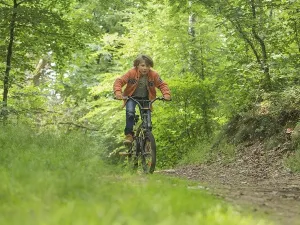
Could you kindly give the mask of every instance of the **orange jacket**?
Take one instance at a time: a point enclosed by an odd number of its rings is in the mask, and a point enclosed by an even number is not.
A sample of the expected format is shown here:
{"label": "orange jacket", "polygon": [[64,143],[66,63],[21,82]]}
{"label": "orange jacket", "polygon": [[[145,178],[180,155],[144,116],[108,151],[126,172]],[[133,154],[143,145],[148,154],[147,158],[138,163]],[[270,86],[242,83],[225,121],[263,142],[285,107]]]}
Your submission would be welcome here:
{"label": "orange jacket", "polygon": [[[114,93],[115,95],[120,94],[122,95],[122,88],[125,84],[126,86],[124,90],[123,95],[124,96],[132,96],[132,95],[137,87],[139,78],[140,78],[140,74],[137,68],[131,68],[127,73],[120,77],[115,80],[113,87]],[[167,84],[159,77],[158,73],[151,69],[150,70],[148,74],[148,86],[147,84],[149,100],[152,100],[156,98],[156,89],[154,88],[158,88],[161,92],[163,96],[171,96],[170,91]]]}

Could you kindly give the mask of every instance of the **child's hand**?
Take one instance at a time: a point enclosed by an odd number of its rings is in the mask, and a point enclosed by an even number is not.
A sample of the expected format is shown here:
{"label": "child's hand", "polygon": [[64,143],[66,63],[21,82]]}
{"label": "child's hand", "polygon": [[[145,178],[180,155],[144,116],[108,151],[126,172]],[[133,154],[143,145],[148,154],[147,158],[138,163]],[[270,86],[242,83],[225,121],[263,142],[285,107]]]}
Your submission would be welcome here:
{"label": "child's hand", "polygon": [[163,96],[166,101],[170,101],[171,100],[171,96],[169,95],[165,95]]}
{"label": "child's hand", "polygon": [[119,100],[123,100],[123,98],[122,94],[117,94],[116,93],[115,98]]}

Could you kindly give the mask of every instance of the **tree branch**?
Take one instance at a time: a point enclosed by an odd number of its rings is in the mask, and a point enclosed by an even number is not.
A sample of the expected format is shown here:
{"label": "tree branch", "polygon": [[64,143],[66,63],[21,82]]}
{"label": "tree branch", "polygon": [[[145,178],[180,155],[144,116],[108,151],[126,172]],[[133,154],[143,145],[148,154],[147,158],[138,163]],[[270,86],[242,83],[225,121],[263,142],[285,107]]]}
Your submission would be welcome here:
{"label": "tree branch", "polygon": [[247,43],[248,43],[253,52],[254,56],[255,55],[257,61],[261,66],[261,60],[259,55],[256,49],[254,44],[249,38],[245,32],[243,30],[238,21],[234,22],[235,21],[232,21],[233,25],[234,23],[238,31],[242,36],[246,42]]}
{"label": "tree branch", "polygon": [[47,123],[43,125],[54,125],[58,124],[63,125],[70,125],[74,126],[78,128],[82,128],[87,130],[96,131],[100,131],[97,129],[88,127],[78,124],[77,124],[70,122],[60,122],[56,123]]}
{"label": "tree branch", "polygon": [[27,1],[28,0],[25,0],[18,2],[17,5],[18,6]]}

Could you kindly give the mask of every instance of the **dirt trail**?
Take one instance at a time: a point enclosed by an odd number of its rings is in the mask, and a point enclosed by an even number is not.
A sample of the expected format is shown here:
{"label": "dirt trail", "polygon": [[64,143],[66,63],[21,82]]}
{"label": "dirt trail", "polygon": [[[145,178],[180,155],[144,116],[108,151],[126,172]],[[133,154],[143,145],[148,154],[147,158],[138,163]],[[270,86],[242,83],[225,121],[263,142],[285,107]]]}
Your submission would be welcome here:
{"label": "dirt trail", "polygon": [[273,148],[273,150],[265,151],[260,143],[257,143],[240,151],[236,161],[223,165],[222,160],[206,165],[208,164],[181,167],[173,170],[168,170],[164,172],[174,176],[184,177],[193,180],[199,181],[199,185],[206,187],[214,194],[221,197],[235,205],[245,207],[257,212],[265,214],[279,225],[300,225],[300,174],[293,174],[283,166],[283,158],[287,153],[284,147]]}

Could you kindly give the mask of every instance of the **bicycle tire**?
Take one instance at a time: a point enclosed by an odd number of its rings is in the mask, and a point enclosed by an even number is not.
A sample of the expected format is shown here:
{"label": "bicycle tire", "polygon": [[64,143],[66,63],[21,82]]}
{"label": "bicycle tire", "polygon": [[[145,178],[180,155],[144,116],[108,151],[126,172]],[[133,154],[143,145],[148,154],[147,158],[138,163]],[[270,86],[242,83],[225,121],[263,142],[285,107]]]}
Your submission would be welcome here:
{"label": "bicycle tire", "polygon": [[155,169],[156,163],[156,145],[154,137],[152,133],[153,132],[148,131],[145,135],[144,138],[144,142],[141,150],[142,163],[143,171],[146,173],[153,173]]}

